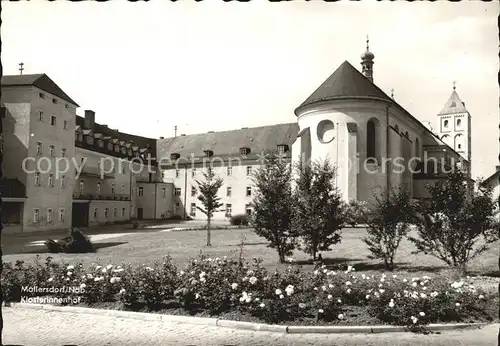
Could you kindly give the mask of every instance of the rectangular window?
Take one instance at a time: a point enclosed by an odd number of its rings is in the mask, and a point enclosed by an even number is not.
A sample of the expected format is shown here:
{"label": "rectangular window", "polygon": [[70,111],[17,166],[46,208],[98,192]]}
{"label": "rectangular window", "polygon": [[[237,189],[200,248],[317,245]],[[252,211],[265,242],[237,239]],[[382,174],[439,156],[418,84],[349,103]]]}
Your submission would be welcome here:
{"label": "rectangular window", "polygon": [[230,204],[226,204],[226,217],[231,217],[232,211],[232,205]]}
{"label": "rectangular window", "polygon": [[99,195],[101,192],[101,185],[99,181],[96,186],[96,193]]}
{"label": "rectangular window", "polygon": [[117,208],[113,208],[113,217],[116,218],[117,216]]}
{"label": "rectangular window", "polygon": [[96,220],[98,217],[98,208],[94,208],[93,214],[93,218]]}
{"label": "rectangular window", "polygon": [[49,155],[50,157],[54,157],[55,147],[54,145],[50,145],[49,148]]}
{"label": "rectangular window", "polygon": [[176,203],[175,206],[175,214],[178,215],[180,211],[180,203]]}
{"label": "rectangular window", "polygon": [[193,168],[192,171],[192,177],[195,177],[196,175],[196,168]]}
{"label": "rectangular window", "polygon": [[247,177],[249,174],[250,176],[252,172],[252,168],[251,166],[247,166],[246,171]]}
{"label": "rectangular window", "polygon": [[246,187],[246,195],[247,197],[251,196],[251,187]]}
{"label": "rectangular window", "polygon": [[38,208],[35,208],[33,211],[33,221],[34,223],[38,223],[39,221],[39,212],[40,212]]}
{"label": "rectangular window", "polygon": [[278,145],[278,153],[279,155],[283,155],[285,151],[285,147],[282,145]]}
{"label": "rectangular window", "polygon": [[51,124],[52,126],[56,126],[56,116],[51,116]]}
{"label": "rectangular window", "polygon": [[232,189],[231,187],[227,187],[227,194],[226,192],[227,197],[231,197],[232,195]]}
{"label": "rectangular window", "polygon": [[40,182],[41,174],[40,172],[35,172],[35,178],[34,180],[35,186],[40,186]]}
{"label": "rectangular window", "polygon": [[175,196],[181,196],[181,188],[175,188],[174,193]]}
{"label": "rectangular window", "polygon": [[68,121],[66,120],[64,120],[63,125],[63,129],[66,130],[67,130],[68,126]]}
{"label": "rectangular window", "polygon": [[53,187],[54,185],[53,181],[54,177],[53,179],[53,174],[49,174],[48,179],[48,185],[49,187]]}
{"label": "rectangular window", "polygon": [[162,170],[161,173],[161,178],[164,179],[165,177],[165,171]]}
{"label": "rectangular window", "polygon": [[178,169],[176,169],[175,173],[175,177],[178,178],[180,177],[180,170]]}
{"label": "rectangular window", "polygon": [[60,180],[61,182],[61,188],[65,188],[65,175],[62,175]]}
{"label": "rectangular window", "polygon": [[144,194],[144,190],[142,186],[140,186],[139,188],[138,186],[138,191],[137,196],[143,196]]}
{"label": "rectangular window", "polygon": [[41,122],[45,121],[44,120],[44,112],[40,110],[37,111],[38,115],[38,120]]}
{"label": "rectangular window", "polygon": [[80,195],[83,195],[84,191],[84,180],[81,180],[79,186]]}
{"label": "rectangular window", "polygon": [[166,188],[162,188],[162,197],[165,198],[166,198]]}
{"label": "rectangular window", "polygon": [[42,155],[42,144],[41,142],[37,142],[36,145],[36,154],[38,155]]}
{"label": "rectangular window", "polygon": [[69,109],[69,105],[67,104],[65,104],[65,108],[68,109]]}
{"label": "rectangular window", "polygon": [[122,208],[121,215],[122,218],[125,217],[125,208]]}
{"label": "rectangular window", "polygon": [[52,221],[52,214],[53,212],[51,208],[47,208],[46,222],[49,223],[53,222]]}
{"label": "rectangular window", "polygon": [[62,207],[59,211],[59,222],[64,222],[65,216],[65,209],[63,208]]}
{"label": "rectangular window", "polygon": [[109,208],[105,208],[104,211],[104,218],[107,219],[108,218]]}
{"label": "rectangular window", "polygon": [[194,216],[192,217],[196,216],[196,205],[195,203],[191,203],[190,216]]}
{"label": "rectangular window", "polygon": [[111,194],[113,194],[114,196],[115,192],[115,185],[113,182],[111,185]]}
{"label": "rectangular window", "polygon": [[246,214],[250,216],[252,214],[252,210],[250,205],[248,203],[245,207],[246,211]]}
{"label": "rectangular window", "polygon": [[67,151],[68,150],[63,148],[61,151],[61,157],[66,157]]}
{"label": "rectangular window", "polygon": [[53,98],[52,101],[53,104],[57,104],[57,99]]}
{"label": "rectangular window", "polygon": [[193,185],[191,188],[191,196],[194,197],[196,196],[196,192],[197,192],[195,187]]}
{"label": "rectangular window", "polygon": [[121,195],[125,194],[125,186],[126,185],[122,184],[120,190],[120,194],[123,194]]}
{"label": "rectangular window", "polygon": [[229,166],[227,168],[227,175],[230,176],[232,175],[232,168],[233,167]]}
{"label": "rectangular window", "polygon": [[44,99],[45,99],[45,94],[43,93],[39,93],[39,98]]}

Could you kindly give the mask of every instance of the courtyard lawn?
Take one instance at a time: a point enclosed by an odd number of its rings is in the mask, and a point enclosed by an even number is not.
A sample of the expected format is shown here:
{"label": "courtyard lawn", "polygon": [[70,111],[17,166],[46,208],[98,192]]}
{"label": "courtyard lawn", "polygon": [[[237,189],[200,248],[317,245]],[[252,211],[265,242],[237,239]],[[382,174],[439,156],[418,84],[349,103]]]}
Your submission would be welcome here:
{"label": "courtyard lawn", "polygon": [[[212,230],[212,247],[206,247],[206,230],[186,231],[139,231],[127,229],[111,237],[104,237],[94,243],[98,248],[96,253],[80,254],[48,254],[43,245],[28,246],[26,242],[17,245],[9,252],[9,244],[4,244],[4,262],[12,262],[18,260],[31,261],[39,254],[42,260],[49,256],[53,257],[55,261],[62,261],[73,264],[79,262],[86,264],[98,263],[103,264],[119,264],[124,263],[147,264],[160,259],[166,255],[170,255],[174,263],[181,267],[187,264],[188,259],[197,257],[201,253],[214,257],[239,257],[241,249],[243,258],[250,260],[254,258],[262,258],[264,266],[270,270],[283,269],[287,264],[279,264],[277,252],[273,249],[267,247],[267,240],[256,235],[251,229]],[[341,268],[351,265],[359,272],[374,274],[384,270],[383,262],[366,258],[369,252],[365,243],[361,241],[367,232],[362,228],[345,228],[342,234],[342,242],[334,246],[332,251],[322,253],[324,262],[330,269]],[[399,249],[396,258],[396,268],[394,274],[411,276],[434,275],[449,275],[450,271],[444,263],[431,256],[421,254],[413,256],[414,245],[404,239]],[[469,266],[469,271],[472,276],[479,276],[480,285],[497,290],[498,285],[498,263],[499,243],[497,242],[487,251],[473,261]],[[305,270],[310,270],[313,265],[306,253],[296,250],[293,255],[296,265],[300,265]],[[244,239],[244,247],[239,246]]]}

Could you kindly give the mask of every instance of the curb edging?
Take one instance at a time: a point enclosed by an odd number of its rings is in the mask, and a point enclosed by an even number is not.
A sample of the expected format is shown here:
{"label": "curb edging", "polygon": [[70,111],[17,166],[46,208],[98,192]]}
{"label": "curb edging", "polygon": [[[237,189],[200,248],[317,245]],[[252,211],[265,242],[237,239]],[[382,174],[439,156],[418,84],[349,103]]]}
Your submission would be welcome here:
{"label": "curb edging", "polygon": [[420,327],[414,329],[402,326],[381,325],[377,326],[295,326],[276,325],[202,317],[198,317],[179,315],[169,315],[119,310],[110,310],[70,306],[61,306],[41,304],[21,303],[3,303],[2,305],[6,307],[74,313],[101,316],[109,316],[121,318],[127,318],[148,321],[159,321],[175,323],[210,326],[241,330],[261,331],[288,334],[366,334],[423,331],[435,332],[440,331],[479,328],[486,326],[489,323],[464,323],[442,324],[432,324]]}

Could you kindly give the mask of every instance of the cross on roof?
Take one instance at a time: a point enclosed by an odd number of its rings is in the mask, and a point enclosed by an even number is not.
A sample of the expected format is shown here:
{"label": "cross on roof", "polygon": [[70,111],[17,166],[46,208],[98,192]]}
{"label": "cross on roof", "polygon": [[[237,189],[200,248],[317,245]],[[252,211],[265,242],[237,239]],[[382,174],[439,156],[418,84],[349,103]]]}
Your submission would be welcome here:
{"label": "cross on roof", "polygon": [[391,98],[394,98],[394,89],[391,89]]}
{"label": "cross on roof", "polygon": [[456,90],[456,81],[453,81],[453,90]]}
{"label": "cross on roof", "polygon": [[23,69],[24,63],[22,62],[20,63],[19,64],[19,69],[21,76],[22,74],[22,73],[24,69],[24,67]]}

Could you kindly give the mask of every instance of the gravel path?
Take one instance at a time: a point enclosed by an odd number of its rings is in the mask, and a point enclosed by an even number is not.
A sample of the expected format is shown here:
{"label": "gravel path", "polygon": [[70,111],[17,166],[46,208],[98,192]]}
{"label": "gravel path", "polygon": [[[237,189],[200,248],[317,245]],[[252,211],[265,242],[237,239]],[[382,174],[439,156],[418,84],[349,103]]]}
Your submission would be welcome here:
{"label": "gravel path", "polygon": [[491,325],[479,330],[447,331],[441,334],[427,335],[404,333],[376,334],[369,335],[331,334],[327,335],[315,334],[296,335],[238,330],[152,321],[145,321],[112,317],[16,308],[4,308],[4,346],[11,346],[120,346],[164,346],[211,345],[218,346],[241,345],[255,346],[268,345],[278,346],[293,345],[330,346],[359,345],[367,346],[390,345],[398,346],[431,345],[469,346],[496,345],[499,325]]}

